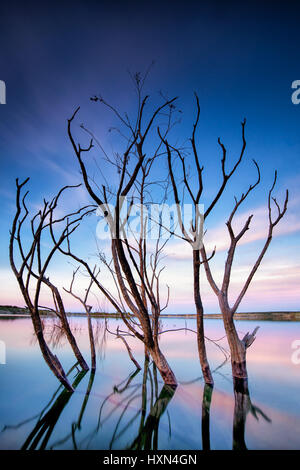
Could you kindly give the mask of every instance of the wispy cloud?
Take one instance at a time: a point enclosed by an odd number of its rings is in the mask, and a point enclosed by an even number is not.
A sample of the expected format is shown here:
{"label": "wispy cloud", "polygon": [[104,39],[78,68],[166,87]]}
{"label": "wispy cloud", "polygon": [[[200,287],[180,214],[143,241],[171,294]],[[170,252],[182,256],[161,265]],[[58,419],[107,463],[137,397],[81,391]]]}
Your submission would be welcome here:
{"label": "wispy cloud", "polygon": [[[250,214],[254,215],[249,229],[239,242],[239,246],[246,245],[257,241],[266,239],[268,231],[268,214],[266,206],[262,206],[250,211],[244,212],[236,216],[233,223],[233,228],[236,233],[242,228]],[[273,236],[277,237],[294,233],[300,231],[300,221],[298,215],[300,204],[300,198],[296,198],[289,204],[289,209],[286,215],[279,224],[275,227]],[[224,222],[212,228],[207,228],[204,238],[205,245],[208,252],[212,251],[216,245],[217,252],[222,252],[228,249],[230,240],[228,232]],[[164,252],[171,257],[178,260],[182,260],[191,259],[191,249],[190,245],[182,240],[177,240],[167,245]]]}

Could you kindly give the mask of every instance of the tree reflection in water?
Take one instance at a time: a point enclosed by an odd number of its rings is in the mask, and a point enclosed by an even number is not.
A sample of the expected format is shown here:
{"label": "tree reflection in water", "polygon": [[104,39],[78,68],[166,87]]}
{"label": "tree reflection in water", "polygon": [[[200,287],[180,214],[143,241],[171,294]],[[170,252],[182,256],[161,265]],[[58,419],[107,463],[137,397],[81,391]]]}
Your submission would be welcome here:
{"label": "tree reflection in water", "polygon": [[247,379],[242,379],[234,378],[234,395],[235,401],[233,421],[233,450],[248,450],[245,441],[245,431],[247,416],[249,412],[254,416],[258,422],[260,416],[266,421],[270,423],[271,421],[270,419],[261,409],[254,405],[251,402]]}
{"label": "tree reflection in water", "polygon": [[[134,379],[142,372],[138,369],[120,383],[114,386],[111,392],[103,398],[100,404],[96,426],[83,436],[80,431],[86,432],[83,421],[90,395],[100,396],[92,391],[96,374],[91,372],[82,403],[79,410],[78,419],[72,423],[66,435],[61,437],[49,446],[49,441],[65,407],[66,407],[73,394],[59,386],[49,402],[39,414],[14,426],[5,426],[1,432],[11,429],[16,429],[37,418],[36,424],[23,444],[22,449],[45,449],[70,448],[70,444],[75,449],[88,449],[94,440],[101,436],[101,430],[107,431],[107,424],[113,423],[112,434],[107,446],[109,449],[120,448],[120,438],[126,434],[130,435],[130,429],[135,426],[136,430],[134,436],[124,448],[134,450],[159,450],[159,432],[160,420],[164,413],[168,413],[169,433],[171,437],[171,419],[167,409],[175,393],[176,388],[164,385],[159,394],[156,365],[149,363],[149,358],[145,356],[142,381],[137,383]],[[248,380],[234,380],[234,412],[233,416],[232,445],[232,450],[247,450],[245,439],[246,420],[249,412],[258,420],[261,416],[266,422],[272,422],[261,409],[251,403],[248,385]],[[213,392],[213,387],[206,384],[203,389],[202,404],[201,434],[202,438],[202,449],[206,451],[211,449],[210,438],[210,414]],[[72,386],[76,389],[87,372],[78,372],[75,364],[66,375],[71,376],[72,372],[76,371]],[[191,381],[197,382],[200,378]],[[114,400],[119,397],[118,401]]]}
{"label": "tree reflection in water", "polygon": [[[73,394],[64,388],[51,407],[46,413],[41,415],[36,425],[32,431],[27,438],[25,442],[22,447],[22,450],[26,450],[28,449],[33,450],[38,448],[41,450],[45,449],[52,434],[54,428],[62,412],[69,401],[72,395]],[[75,391],[80,382],[86,374],[86,371],[79,371],[76,375],[72,385]],[[77,365],[77,364],[68,372],[67,377]]]}
{"label": "tree reflection in water", "polygon": [[[119,409],[121,410],[109,444],[109,449],[112,449],[117,442],[128,430],[136,421],[140,416],[140,420],[136,439],[126,448],[131,449],[141,449],[154,450],[158,448],[158,431],[160,419],[167,407],[175,392],[176,388],[164,385],[158,397],[158,389],[157,370],[155,364],[152,362],[152,374],[149,365],[149,358],[146,354],[144,362],[143,377],[142,384],[136,384],[130,385],[133,379],[140,371],[136,370],[127,380],[117,386],[114,386],[113,392],[105,398],[100,408],[97,427],[90,436],[89,443],[108,419]],[[115,394],[122,394],[130,389],[130,393],[125,396],[123,400],[119,401],[111,411],[103,419],[103,411],[107,402]],[[125,420],[126,412],[135,400],[140,400],[141,405],[129,421],[122,425],[122,422]],[[149,378],[150,388],[150,397],[148,397],[147,384]],[[149,401],[150,407],[147,417],[147,405]]]}
{"label": "tree reflection in water", "polygon": [[202,449],[206,451],[206,450],[210,450],[210,412],[211,402],[212,398],[213,386],[209,384],[205,384],[203,391],[202,408]]}
{"label": "tree reflection in water", "polygon": [[[132,384],[133,380],[140,371],[138,369],[127,378],[119,384],[114,386],[112,391],[101,403],[96,427],[78,445],[76,434],[81,430],[83,418],[94,382],[95,374],[91,371],[89,380],[77,421],[72,423],[71,428],[67,435],[52,444],[49,448],[54,449],[62,446],[71,438],[74,450],[84,446],[88,448],[90,443],[109,419],[119,410],[119,416],[109,445],[110,449],[135,421],[140,417],[140,421],[137,436],[129,447],[133,449],[158,449],[158,430],[160,418],[166,409],[175,392],[175,388],[164,385],[158,397],[158,390],[157,373],[155,365],[153,365],[152,376],[149,366],[149,358],[145,357],[143,379],[142,383]],[[38,417],[38,421],[22,446],[23,450],[45,449],[56,425],[72,394],[60,386],[47,405],[40,414],[19,424],[16,428]],[[141,399],[141,405],[136,412],[125,425],[121,426],[126,416],[126,411],[130,409],[131,405],[136,399]],[[105,406],[114,395],[125,395],[104,417]],[[73,385],[75,390],[87,372],[78,372],[74,378]],[[147,379],[150,383],[150,399],[147,398]],[[150,401],[150,410],[146,419],[148,401]],[[75,368],[76,364],[68,371],[68,377]],[[3,431],[10,427],[6,426]]]}

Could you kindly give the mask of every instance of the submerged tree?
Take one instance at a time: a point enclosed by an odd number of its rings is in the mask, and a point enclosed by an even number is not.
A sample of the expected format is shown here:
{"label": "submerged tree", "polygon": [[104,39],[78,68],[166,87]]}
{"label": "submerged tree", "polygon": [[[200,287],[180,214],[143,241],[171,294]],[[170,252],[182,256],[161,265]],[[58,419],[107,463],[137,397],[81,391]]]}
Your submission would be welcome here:
{"label": "submerged tree", "polygon": [[[196,97],[198,107],[196,121],[194,125],[191,140],[195,167],[197,174],[197,186],[194,193],[189,181],[189,176],[183,151],[170,145],[167,139],[162,137],[159,128],[158,131],[161,139],[164,143],[167,151],[168,165],[173,194],[176,205],[179,224],[183,239],[191,245],[193,256],[193,287],[194,299],[197,316],[197,343],[200,362],[205,383],[213,385],[213,379],[207,357],[205,341],[204,326],[203,316],[204,312],[200,289],[200,249],[202,245],[202,232],[203,224],[201,218],[201,214],[199,211],[199,204],[203,189],[202,173],[203,169],[200,164],[195,142],[195,135],[199,119],[200,108],[199,107],[198,97]],[[184,196],[180,197],[178,187],[174,173],[172,157],[172,151],[179,159],[181,164],[183,184],[189,198],[193,206],[193,211],[190,230],[186,229],[184,222],[183,210],[182,206],[185,201]]]}
{"label": "submerged tree", "polygon": [[[87,372],[89,368],[80,351],[69,324],[62,297],[54,281],[48,277],[48,268],[59,248],[76,229],[84,216],[95,210],[89,206],[84,207],[63,217],[55,218],[54,214],[61,196],[70,186],[64,186],[50,202],[44,200],[43,206],[31,219],[29,225],[30,229],[25,237],[23,232],[24,224],[28,220],[29,212],[26,203],[26,198],[28,191],[22,197],[21,192],[29,179],[28,177],[24,182],[20,183],[16,179],[16,213],[13,221],[10,238],[9,253],[11,267],[16,277],[22,294],[31,316],[35,333],[44,359],[54,374],[69,391],[74,391],[57,356],[52,353],[45,339],[41,317],[41,310],[47,310],[55,314],[58,318],[62,329],[71,347],[78,362],[83,370]],[[50,290],[53,301],[53,307],[44,307],[40,305],[41,291],[43,287]],[[49,229],[53,231],[56,226],[64,225],[58,236],[57,242],[51,245],[43,242],[49,240]]]}
{"label": "submerged tree", "polygon": [[[234,379],[247,379],[246,356],[247,350],[254,341],[258,327],[250,334],[249,332],[240,340],[234,324],[234,315],[246,293],[249,286],[263,259],[272,240],[274,228],[284,216],[287,210],[288,198],[288,190],[286,190],[286,194],[282,209],[277,201],[272,195],[277,179],[277,172],[275,171],[274,181],[268,195],[268,221],[269,225],[266,239],[262,249],[259,254],[256,261],[249,274],[237,298],[232,306],[230,306],[228,296],[232,267],[237,245],[249,228],[253,215],[249,216],[239,233],[235,233],[232,226],[233,219],[238,209],[252,191],[260,182],[260,171],[256,162],[254,162],[258,173],[257,181],[249,187],[247,191],[241,195],[240,199],[235,198],[235,204],[226,224],[230,238],[230,245],[227,256],[225,266],[222,284],[220,289],[214,279],[204,247],[202,251],[203,260],[207,278],[212,289],[217,296],[219,304],[223,317],[224,325],[231,352],[231,357],[232,371]],[[272,200],[277,211],[275,218],[272,213]]]}
{"label": "submerged tree", "polygon": [[[134,78],[138,99],[137,113],[133,122],[98,95],[90,99],[107,107],[115,116],[122,127],[109,129],[117,132],[122,142],[122,153],[114,152],[109,156],[93,134],[81,124],[80,128],[89,136],[89,143],[84,147],[77,143],[73,131],[80,107],[76,109],[67,125],[68,136],[79,167],[84,186],[93,203],[65,216],[55,219],[54,214],[59,198],[69,186],[64,186],[50,203],[44,200],[43,208],[30,220],[31,241],[26,251],[22,239],[22,228],[29,214],[25,201],[27,193],[21,198],[21,190],[28,180],[20,184],[17,179],[17,211],[13,222],[10,241],[10,262],[25,301],[31,314],[35,333],[45,360],[53,372],[68,389],[72,388],[57,357],[51,352],[44,337],[41,316],[40,296],[42,287],[50,289],[53,299],[54,308],[49,308],[59,319],[64,332],[82,369],[87,371],[88,367],[82,356],[68,322],[62,298],[57,287],[46,275],[49,264],[57,252],[72,258],[83,267],[90,278],[90,284],[83,299],[73,292],[75,273],[68,292],[84,306],[87,315],[91,352],[92,371],[96,366],[96,359],[90,308],[87,302],[92,285],[96,286],[120,315],[130,334],[144,344],[146,354],[150,354],[166,385],[177,386],[176,378],[160,347],[160,314],[167,307],[169,300],[169,286],[166,302],[162,303],[161,278],[162,269],[160,262],[166,241],[162,237],[163,224],[160,217],[156,221],[158,228],[156,243],[148,242],[149,218],[146,205],[156,203],[158,186],[162,190],[164,202],[168,199],[165,177],[156,182],[152,176],[153,168],[167,157],[169,178],[177,210],[181,238],[192,246],[192,255],[194,299],[197,315],[197,341],[200,362],[205,383],[213,386],[213,379],[207,357],[203,322],[204,311],[200,286],[200,268],[203,263],[208,282],[218,298],[231,353],[232,369],[234,378],[247,378],[246,351],[255,339],[256,329],[241,340],[236,331],[233,318],[270,244],[274,228],[287,211],[288,192],[282,210],[272,194],[276,181],[277,173],[268,197],[269,227],[267,240],[241,292],[233,306],[229,305],[228,295],[232,266],[237,244],[249,228],[252,216],[248,218],[241,231],[235,235],[232,225],[233,219],[239,207],[261,180],[258,164],[254,162],[258,172],[257,181],[237,200],[226,224],[231,239],[221,289],[216,285],[210,266],[210,260],[215,254],[215,248],[211,256],[207,256],[202,237],[203,224],[216,206],[232,176],[236,173],[245,153],[245,119],[242,123],[242,147],[238,157],[230,172],[226,168],[227,150],[219,138],[218,143],[222,152],[221,162],[222,178],[216,193],[202,215],[199,206],[204,195],[203,170],[198,153],[196,137],[200,114],[199,98],[196,94],[196,116],[190,140],[193,166],[197,184],[191,182],[186,149],[170,144],[169,133],[173,125],[176,98],[170,100],[163,97],[163,103],[150,112],[146,111],[148,96],[142,97],[144,80],[138,73]],[[99,251],[100,262],[106,266],[112,278],[115,294],[111,285],[107,288],[98,277],[99,272],[71,250],[71,237],[83,218],[97,209],[102,215],[110,234],[109,249],[111,259],[107,261],[106,256]],[[184,196],[180,196],[178,177],[173,170],[175,157],[179,162],[184,190],[190,201],[193,209],[189,229],[184,221],[183,212]],[[97,167],[101,174],[101,185],[96,182],[89,168],[89,156],[97,144],[104,155]],[[129,222],[137,204],[139,208],[139,231],[133,232]],[[42,244],[42,238],[47,232],[51,245],[48,252]],[[273,221],[271,203],[273,199],[278,212],[277,216]],[[118,334],[131,354],[122,331]],[[62,226],[60,233],[55,228]],[[109,165],[109,173],[104,165]],[[158,124],[158,136],[155,128]]]}
{"label": "submerged tree", "polygon": [[[146,118],[145,107],[149,96],[141,97],[143,82],[140,76],[136,75],[135,80],[138,97],[138,110],[134,124],[131,123],[127,114],[123,117],[118,110],[107,103],[100,97],[93,97],[93,101],[102,103],[112,110],[128,133],[125,139],[125,149],[122,155],[118,153],[109,158],[105,152],[104,159],[115,169],[115,177],[119,175],[119,180],[116,190],[112,190],[101,168],[103,182],[101,189],[89,175],[87,168],[86,156],[92,149],[97,140],[85,127],[80,126],[93,137],[84,149],[80,144],[76,144],[72,129],[79,107],[68,121],[68,135],[81,171],[83,181],[86,189],[93,202],[97,204],[108,224],[111,238],[110,250],[112,258],[111,272],[113,273],[119,298],[114,297],[94,276],[86,261],[74,256],[70,250],[63,251],[81,263],[93,279],[95,283],[121,316],[131,333],[144,344],[161,374],[165,384],[176,386],[176,378],[159,346],[159,316],[162,309],[160,298],[160,292],[158,259],[161,251],[161,246],[156,245],[152,254],[146,242],[146,227],[141,222],[141,232],[138,238],[129,239],[124,227],[130,216],[135,198],[142,204],[145,193],[145,180],[148,176],[153,164],[160,156],[161,142],[159,141],[157,147],[149,149],[147,155],[145,142],[151,133],[155,120],[159,117],[167,115],[167,124],[164,136],[168,133],[174,108],[174,99],[167,99]],[[129,208],[122,220],[122,212],[126,198],[130,200]],[[121,136],[125,137],[123,133],[118,130]]]}
{"label": "submerged tree", "polygon": [[[257,327],[252,334],[248,333],[240,340],[235,327],[233,317],[249,286],[271,242],[274,228],[284,215],[287,209],[288,197],[287,191],[282,210],[275,198],[271,198],[277,177],[276,171],[273,184],[268,197],[269,227],[266,242],[253,267],[240,294],[232,307],[229,306],[228,294],[232,265],[237,244],[249,228],[252,216],[249,217],[241,231],[235,235],[232,226],[232,221],[239,207],[252,191],[260,182],[260,170],[255,160],[254,162],[258,175],[256,183],[249,186],[248,190],[239,199],[235,198],[235,205],[226,224],[230,237],[230,246],[226,262],[222,286],[218,288],[211,271],[209,262],[215,256],[216,247],[208,257],[201,238],[202,232],[201,222],[204,223],[222,196],[227,185],[231,178],[236,172],[243,158],[246,148],[245,129],[246,119],[241,123],[242,129],[242,147],[238,158],[230,171],[226,170],[227,151],[219,137],[218,142],[222,152],[221,164],[222,180],[211,202],[202,215],[198,207],[204,189],[203,178],[203,167],[200,162],[195,137],[200,115],[199,97],[195,93],[197,112],[190,141],[194,165],[194,171],[197,177],[197,182],[196,186],[192,183],[187,162],[187,156],[183,150],[170,144],[158,131],[167,151],[169,171],[174,197],[178,210],[178,216],[183,239],[191,245],[193,249],[194,297],[197,314],[198,346],[200,360],[205,381],[209,384],[213,382],[206,355],[203,321],[203,306],[200,289],[200,265],[204,264],[207,279],[213,291],[217,295],[231,352],[232,369],[234,377],[247,377],[246,364],[246,350],[254,342]],[[174,173],[174,157],[179,160],[184,188],[194,208],[190,231],[186,230],[182,220],[182,201],[179,195],[178,185]],[[278,211],[277,217],[273,220],[271,205],[272,199]]]}
{"label": "submerged tree", "polygon": [[[192,135],[190,139],[191,149],[181,149],[177,146],[171,145],[167,138],[163,137],[158,128],[158,133],[166,148],[167,154],[169,172],[173,194],[177,209],[179,223],[182,236],[180,238],[189,243],[192,249],[193,283],[194,300],[197,314],[197,340],[199,357],[204,379],[207,384],[213,385],[213,379],[207,357],[205,341],[204,324],[203,318],[204,310],[200,286],[200,275],[201,257],[204,253],[203,242],[203,226],[204,222],[216,205],[221,197],[230,179],[236,171],[242,160],[246,145],[244,133],[245,121],[242,124],[242,135],[243,143],[239,157],[230,172],[227,173],[225,169],[226,157],[226,150],[221,160],[223,178],[216,194],[203,214],[200,207],[202,200],[203,192],[205,188],[203,182],[203,173],[204,167],[200,161],[198,147],[196,141],[196,134],[198,127],[200,115],[200,107],[198,95],[195,92],[196,108],[196,118],[193,125]],[[192,219],[188,230],[186,227],[183,220],[183,207],[187,199],[192,203],[193,210]],[[174,159],[179,160],[180,172],[180,181],[178,184],[174,170]],[[180,189],[179,185],[182,181],[185,193],[180,197]],[[196,174],[196,183],[192,182],[191,174]],[[192,161],[190,161],[189,154],[190,150],[192,154]],[[224,147],[219,138],[219,145]],[[215,249],[210,258],[214,257]]]}

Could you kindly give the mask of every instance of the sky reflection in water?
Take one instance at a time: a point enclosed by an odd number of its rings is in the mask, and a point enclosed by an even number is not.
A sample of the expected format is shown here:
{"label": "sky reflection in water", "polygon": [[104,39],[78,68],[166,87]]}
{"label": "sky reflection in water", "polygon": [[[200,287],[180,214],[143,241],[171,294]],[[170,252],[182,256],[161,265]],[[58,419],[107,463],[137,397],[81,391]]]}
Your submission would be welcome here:
{"label": "sky reflection in water", "polygon": [[[176,392],[165,388],[158,373],[157,378],[152,364],[144,365],[143,348],[135,339],[131,343],[136,358],[143,368],[137,373],[125,350],[122,342],[109,335],[103,338],[103,320],[93,320],[98,340],[98,360],[95,378],[89,373],[80,375],[75,367],[70,373],[70,381],[75,382],[76,390],[73,395],[64,392],[44,362],[34,338],[30,319],[0,319],[0,339],[5,341],[7,350],[7,365],[0,365],[1,388],[0,413],[0,449],[36,448],[71,449],[125,449],[129,448],[190,449],[212,448],[217,449],[247,448],[252,449],[300,449],[300,410],[299,401],[300,365],[294,365],[291,360],[292,342],[300,337],[299,324],[290,322],[237,322],[238,330],[245,333],[259,324],[260,328],[257,339],[248,352],[249,396],[234,394],[229,361],[224,364],[224,354],[215,344],[208,342],[208,353],[215,380],[214,390],[204,389],[197,353],[196,336],[192,332],[179,331],[163,334],[161,338],[162,348],[165,352],[179,382]],[[65,340],[60,338],[51,320],[46,320],[47,335],[67,371],[74,365],[73,355]],[[85,357],[89,360],[89,349],[85,318],[72,318],[71,322]],[[206,324],[206,336],[215,340],[225,336],[220,320],[208,320]],[[164,329],[184,328],[186,321],[179,319],[163,319]],[[116,326],[117,320],[109,320],[110,330]],[[194,320],[187,320],[188,328],[195,328]],[[224,338],[217,344],[227,348]]]}

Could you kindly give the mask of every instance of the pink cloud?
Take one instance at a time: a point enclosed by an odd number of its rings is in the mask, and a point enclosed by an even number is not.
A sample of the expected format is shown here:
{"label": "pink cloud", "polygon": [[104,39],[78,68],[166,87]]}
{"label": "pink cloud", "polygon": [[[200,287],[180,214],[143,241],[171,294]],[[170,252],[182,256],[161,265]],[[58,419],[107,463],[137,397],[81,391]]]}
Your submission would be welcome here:
{"label": "pink cloud", "polygon": [[[253,213],[253,217],[250,228],[239,242],[239,246],[246,245],[261,240],[265,240],[268,232],[268,214],[266,206],[262,206],[253,210],[246,211],[236,216],[233,223],[233,228],[236,233],[242,228],[249,215]],[[287,213],[280,223],[275,227],[273,236],[277,237],[294,233],[300,231],[300,221],[298,216],[300,203],[300,198],[296,197],[289,204]],[[218,253],[228,249],[230,240],[227,228],[223,222],[213,227],[205,227],[206,233],[204,237],[204,241],[207,251],[210,252],[216,247]],[[191,249],[190,245],[182,240],[177,240],[167,245],[164,252],[175,259],[182,260],[187,259],[191,259]]]}

